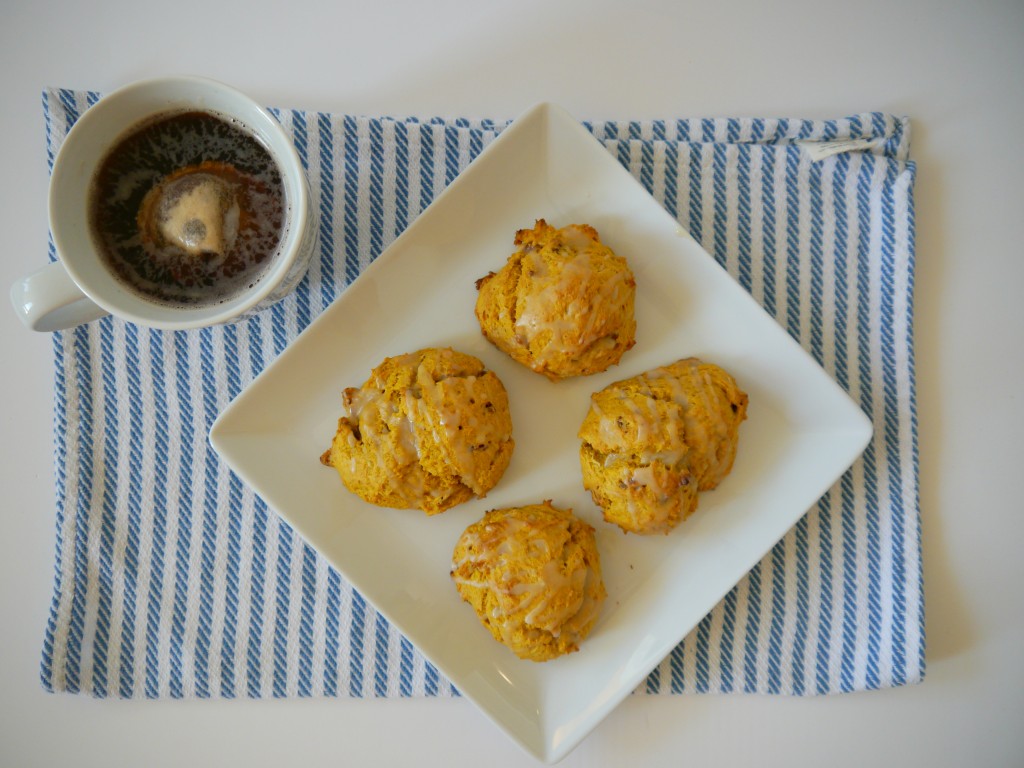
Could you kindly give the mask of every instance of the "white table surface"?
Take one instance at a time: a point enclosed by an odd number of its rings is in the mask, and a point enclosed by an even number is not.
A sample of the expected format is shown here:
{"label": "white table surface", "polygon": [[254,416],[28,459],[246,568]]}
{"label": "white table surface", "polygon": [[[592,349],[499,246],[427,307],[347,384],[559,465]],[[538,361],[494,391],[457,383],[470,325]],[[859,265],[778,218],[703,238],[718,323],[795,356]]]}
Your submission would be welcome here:
{"label": "white table surface", "polygon": [[[805,700],[750,696],[630,697],[567,758],[563,765],[1024,765],[1024,556],[1024,505],[1021,500],[1024,357],[1024,280],[1021,128],[1024,124],[1024,5],[1019,0],[810,2],[616,1],[336,0],[309,7],[295,0],[212,0],[68,2],[5,0],[0,5],[0,74],[4,104],[0,119],[2,286],[45,263],[47,169],[40,92],[48,84],[107,91],[134,79],[172,73],[204,74],[233,84],[269,105],[355,113],[514,117],[536,101],[555,100],[581,119],[759,115],[826,118],[879,109],[908,115],[914,120],[912,156],[918,161],[916,321],[928,675],[919,687]],[[535,763],[464,700],[376,700],[124,702],[43,693],[38,678],[41,639],[51,594],[54,538],[51,341],[22,327],[11,310],[0,312],[3,506],[0,551],[0,765],[530,765]]]}

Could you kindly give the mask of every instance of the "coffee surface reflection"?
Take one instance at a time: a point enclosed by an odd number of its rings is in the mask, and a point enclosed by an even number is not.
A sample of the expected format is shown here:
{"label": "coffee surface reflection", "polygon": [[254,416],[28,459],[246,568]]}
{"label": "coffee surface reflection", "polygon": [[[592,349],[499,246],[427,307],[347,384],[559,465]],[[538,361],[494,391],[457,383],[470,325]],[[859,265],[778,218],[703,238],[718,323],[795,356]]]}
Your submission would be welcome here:
{"label": "coffee surface reflection", "polygon": [[89,206],[90,225],[103,257],[129,290],[157,303],[183,306],[222,303],[251,288],[266,270],[283,240],[286,204],[280,172],[266,148],[256,138],[228,120],[210,112],[188,111],[158,115],[127,131],[102,161],[92,184]]}

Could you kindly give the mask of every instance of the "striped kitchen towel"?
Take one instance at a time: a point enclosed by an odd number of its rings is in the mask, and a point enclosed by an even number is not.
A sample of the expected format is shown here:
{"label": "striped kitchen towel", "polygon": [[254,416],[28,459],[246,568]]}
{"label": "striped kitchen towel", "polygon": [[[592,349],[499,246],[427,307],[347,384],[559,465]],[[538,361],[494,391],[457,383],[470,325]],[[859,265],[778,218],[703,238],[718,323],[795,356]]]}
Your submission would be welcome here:
{"label": "striped kitchen towel", "polygon": [[[207,442],[207,432],[218,413],[319,314],[504,127],[504,121],[381,119],[277,110],[307,167],[320,223],[320,252],[298,290],[283,302],[236,325],[188,332],[156,332],[109,318],[54,335],[56,540],[55,591],[44,640],[41,676],[46,689],[118,697],[457,696],[450,682],[222,464]],[[833,120],[721,119],[589,123],[588,129],[857,401],[874,423],[874,439],[857,462],[637,689],[640,694],[727,691],[816,694],[916,683],[924,674],[924,647],[912,338],[914,220],[908,122],[882,113]],[[68,129],[98,94],[51,89],[43,97],[50,164]]]}

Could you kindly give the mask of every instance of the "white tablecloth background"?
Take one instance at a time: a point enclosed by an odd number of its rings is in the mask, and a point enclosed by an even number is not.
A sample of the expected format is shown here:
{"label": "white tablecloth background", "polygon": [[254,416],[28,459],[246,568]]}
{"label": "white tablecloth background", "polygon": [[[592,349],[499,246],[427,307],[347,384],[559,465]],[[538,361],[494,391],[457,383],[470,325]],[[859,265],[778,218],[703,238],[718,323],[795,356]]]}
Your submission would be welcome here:
{"label": "white tablecloth background", "polygon": [[[0,161],[9,190],[0,209],[5,285],[37,265],[45,232],[46,165],[38,95],[47,84],[108,90],[136,78],[179,72],[205,74],[233,83],[266,103],[362,114],[465,114],[511,118],[536,101],[551,99],[583,119],[742,114],[829,117],[874,108],[914,119],[914,156],[918,163],[916,317],[928,667],[925,684],[892,691],[808,700],[752,697],[631,697],[566,760],[565,765],[667,764],[812,764],[825,753],[835,765],[1012,765],[1024,752],[1019,716],[1024,709],[1024,667],[1018,656],[1024,609],[1012,590],[1024,574],[1017,547],[1024,530],[1015,480],[1024,412],[1019,392],[1024,304],[1017,295],[1024,273],[1019,247],[1022,161],[1013,140],[1024,115],[1024,102],[1011,77],[1024,69],[1024,11],[1018,3],[865,5],[668,3],[482,3],[280,4],[257,0],[244,8],[190,1],[160,9],[119,1],[95,7],[52,2],[10,4],[0,11],[0,70],[8,102],[0,118]],[[0,645],[0,764],[45,765],[74,760],[78,765],[281,764],[464,764],[485,754],[492,765],[527,765],[531,762],[465,701],[102,702],[44,694],[38,683],[38,655],[52,581],[51,341],[22,329],[11,312],[0,326],[7,368],[3,381],[4,534],[0,539],[0,607],[7,628]]]}

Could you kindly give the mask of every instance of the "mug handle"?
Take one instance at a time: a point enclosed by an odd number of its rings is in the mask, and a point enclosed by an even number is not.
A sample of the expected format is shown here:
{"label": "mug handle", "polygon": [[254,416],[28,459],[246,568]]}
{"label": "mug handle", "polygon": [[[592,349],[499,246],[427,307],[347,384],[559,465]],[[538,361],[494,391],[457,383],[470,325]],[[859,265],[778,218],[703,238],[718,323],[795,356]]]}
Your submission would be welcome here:
{"label": "mug handle", "polygon": [[19,280],[12,286],[10,294],[15,311],[26,326],[35,331],[50,332],[69,328],[104,317],[109,313],[97,305],[82,292],[59,262],[52,262],[45,267]]}

